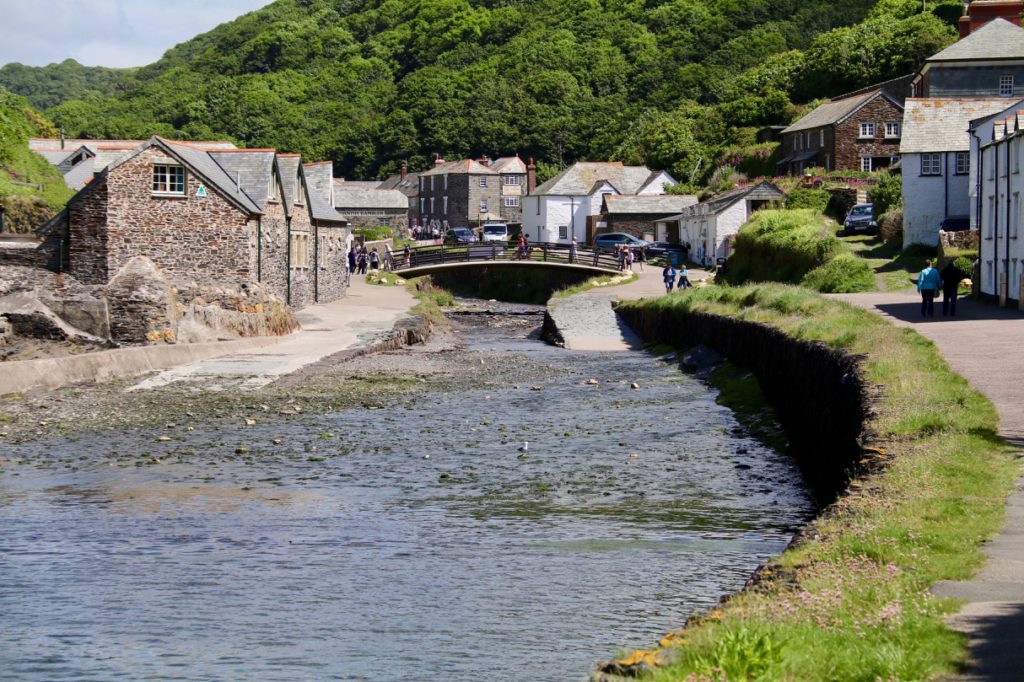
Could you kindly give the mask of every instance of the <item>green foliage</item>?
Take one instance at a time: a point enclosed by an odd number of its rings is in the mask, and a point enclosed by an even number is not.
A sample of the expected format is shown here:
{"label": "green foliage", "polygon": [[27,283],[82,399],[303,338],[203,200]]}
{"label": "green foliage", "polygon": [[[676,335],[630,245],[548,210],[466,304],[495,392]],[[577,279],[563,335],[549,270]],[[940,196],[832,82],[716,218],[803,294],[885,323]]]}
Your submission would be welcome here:
{"label": "green foliage", "polygon": [[875,291],[876,286],[874,273],[866,260],[847,254],[840,254],[826,263],[808,272],[801,281],[802,285],[823,293],[849,293]]}
{"label": "green foliage", "polygon": [[976,257],[972,255],[961,255],[954,258],[953,263],[955,268],[965,275],[963,277],[970,277],[973,272]]}
{"label": "green foliage", "polygon": [[0,199],[7,207],[6,224],[10,231],[26,232],[41,225],[65,203],[72,193],[66,186],[60,173],[44,159],[28,149],[28,137],[54,134],[53,126],[29,107],[26,101],[0,88]]}
{"label": "green foliage", "polygon": [[902,208],[903,203],[902,192],[902,175],[884,172],[878,175],[876,185],[868,189],[868,196],[873,205],[873,212],[876,220],[883,215],[895,209]]}
{"label": "green foliage", "polygon": [[27,66],[19,63],[13,63],[0,67],[0,85],[14,94],[22,96],[36,109],[49,109],[70,100],[83,99],[95,96],[110,96],[130,89],[135,85],[134,76],[135,69],[116,69],[101,67],[87,67],[70,58],[62,62],[42,67]]}
{"label": "green foliage", "polygon": [[743,682],[751,682],[761,679],[782,661],[782,646],[770,632],[755,632],[743,626],[725,630],[716,640],[710,651],[699,653],[694,657],[694,667],[701,674],[712,676],[721,673],[730,681]]}
{"label": "green foliage", "polygon": [[807,273],[828,262],[844,248],[834,234],[834,224],[823,217],[818,211],[804,209],[800,210],[760,210],[737,234],[732,255],[728,261],[725,278],[731,285],[754,281],[771,281],[799,283]]}
{"label": "green foliage", "polygon": [[394,233],[388,226],[377,226],[373,227],[355,228],[351,231],[353,235],[363,237],[365,242],[381,241],[394,238]]}
{"label": "green foliage", "polygon": [[786,208],[795,210],[804,209],[815,211],[819,213],[824,213],[829,203],[830,197],[829,193],[823,190],[802,188],[796,188],[789,193],[786,199]]}
{"label": "green foliage", "polygon": [[536,158],[541,181],[574,160],[617,159],[669,170],[684,186],[704,184],[726,150],[740,150],[737,161],[724,161],[752,177],[773,172],[772,148],[753,149],[736,128],[789,123],[797,112],[790,103],[845,91],[910,71],[925,56],[952,39],[951,28],[931,14],[908,14],[902,3],[875,1],[660,0],[650,3],[585,0],[279,0],[171,49],[156,64],[122,74],[65,63],[41,69],[8,68],[21,89],[49,106],[51,118],[74,136],[145,138],[155,133],[174,138],[224,138],[330,160],[345,177],[377,177],[396,171],[403,160],[413,169],[428,167],[436,152],[448,158],[513,153]]}

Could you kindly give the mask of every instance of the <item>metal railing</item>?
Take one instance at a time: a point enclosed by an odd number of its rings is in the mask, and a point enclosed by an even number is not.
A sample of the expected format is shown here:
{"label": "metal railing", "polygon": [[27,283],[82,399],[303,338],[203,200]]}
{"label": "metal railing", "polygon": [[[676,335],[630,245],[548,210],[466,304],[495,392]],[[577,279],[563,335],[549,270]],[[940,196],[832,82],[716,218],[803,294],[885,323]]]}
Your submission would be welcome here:
{"label": "metal railing", "polygon": [[405,270],[451,263],[472,262],[507,261],[539,262],[585,266],[613,272],[619,272],[619,263],[616,253],[598,250],[590,246],[549,243],[531,243],[525,254],[516,246],[501,242],[483,242],[449,246],[443,245],[431,245],[412,248],[407,255],[402,250],[393,253],[393,268],[397,273]]}

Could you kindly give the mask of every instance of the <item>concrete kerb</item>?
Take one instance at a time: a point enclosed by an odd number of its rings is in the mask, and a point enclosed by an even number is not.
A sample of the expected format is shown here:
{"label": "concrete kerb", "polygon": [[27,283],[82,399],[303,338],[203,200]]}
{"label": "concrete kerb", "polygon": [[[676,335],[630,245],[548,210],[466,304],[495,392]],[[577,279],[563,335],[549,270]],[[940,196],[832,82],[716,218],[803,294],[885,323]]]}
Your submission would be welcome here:
{"label": "concrete kerb", "polygon": [[288,337],[259,337],[218,342],[125,348],[52,358],[3,363],[0,378],[0,395],[22,393],[36,389],[51,390],[74,384],[98,382],[141,375],[148,372],[161,370],[196,361],[277,344]]}

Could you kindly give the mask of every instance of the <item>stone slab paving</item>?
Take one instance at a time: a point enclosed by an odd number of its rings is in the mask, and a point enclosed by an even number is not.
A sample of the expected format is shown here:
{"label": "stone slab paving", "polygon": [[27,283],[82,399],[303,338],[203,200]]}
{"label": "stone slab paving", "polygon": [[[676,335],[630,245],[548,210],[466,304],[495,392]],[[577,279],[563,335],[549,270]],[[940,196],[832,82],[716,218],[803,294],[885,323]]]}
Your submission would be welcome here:
{"label": "stone slab paving", "polygon": [[[1024,314],[969,300],[961,300],[956,318],[942,318],[938,309],[934,318],[921,318],[919,299],[915,294],[875,293],[834,296],[877,312],[899,326],[912,328],[933,341],[953,369],[969,380],[972,385],[992,400],[999,412],[1001,433],[1008,441],[1024,451]],[[973,666],[957,680],[1024,680],[1024,479],[1019,479],[1016,491],[1007,499],[1007,522],[1002,531],[983,548],[990,561],[972,580],[959,582],[944,581],[931,588],[935,595],[962,599],[967,602],[962,611],[948,621],[952,627],[968,636]]]}
{"label": "stone slab paving", "polygon": [[328,304],[311,306],[297,313],[302,329],[272,346],[251,351],[226,355],[169,369],[130,387],[129,391],[150,389],[178,381],[215,378],[228,380],[235,389],[256,390],[278,379],[341,351],[372,344],[388,335],[398,321],[408,317],[416,301],[402,286],[379,286],[367,284],[362,276],[354,276],[346,298]]}
{"label": "stone slab paving", "polygon": [[[634,266],[639,278],[630,284],[595,289],[568,297],[553,300],[549,305],[549,313],[564,338],[566,348],[576,350],[599,351],[618,351],[637,350],[643,348],[643,342],[613,311],[612,304],[617,301],[660,296],[666,294],[660,268],[648,266],[643,274]],[[711,277],[706,271],[690,269],[690,280],[695,281]]]}

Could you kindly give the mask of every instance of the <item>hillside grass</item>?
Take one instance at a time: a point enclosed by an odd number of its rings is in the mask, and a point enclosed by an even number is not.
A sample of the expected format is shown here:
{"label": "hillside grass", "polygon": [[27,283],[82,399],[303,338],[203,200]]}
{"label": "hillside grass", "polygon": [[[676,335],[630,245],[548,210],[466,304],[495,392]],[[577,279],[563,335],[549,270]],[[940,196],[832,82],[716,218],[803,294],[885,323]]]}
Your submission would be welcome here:
{"label": "hillside grass", "polygon": [[979,545],[998,531],[1005,517],[1005,501],[1018,470],[1009,447],[997,434],[997,414],[992,404],[949,368],[932,343],[911,330],[895,328],[876,315],[800,288],[774,284],[742,287],[713,287],[623,304],[644,308],[685,324],[686,313],[703,312],[771,325],[798,339],[821,342],[861,356],[865,377],[880,388],[870,429],[875,435],[863,452],[873,471],[852,482],[847,493],[815,521],[804,540],[769,563],[757,585],[662,640],[660,650],[636,653],[617,662],[623,667],[647,665],[676,658],[673,664],[656,668],[646,679],[811,680],[919,680],[949,673],[965,661],[965,640],[944,626],[943,617],[958,609],[955,600],[933,598],[926,589],[937,581],[968,579],[984,562]]}

